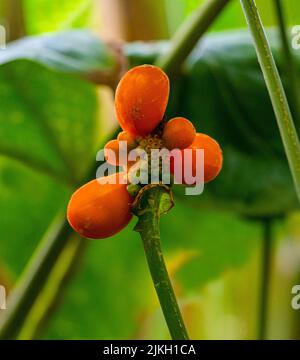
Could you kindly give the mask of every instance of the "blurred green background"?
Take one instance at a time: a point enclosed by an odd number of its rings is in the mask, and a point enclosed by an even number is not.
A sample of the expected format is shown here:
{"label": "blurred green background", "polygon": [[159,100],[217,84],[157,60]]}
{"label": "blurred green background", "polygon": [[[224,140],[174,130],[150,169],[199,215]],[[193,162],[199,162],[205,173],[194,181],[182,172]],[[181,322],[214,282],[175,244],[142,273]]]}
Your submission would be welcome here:
{"label": "blurred green background", "polygon": [[[233,0],[208,31],[212,33],[203,49],[201,42],[189,59],[182,75],[173,86],[168,114],[185,115],[195,122],[198,130],[214,135],[224,149],[224,170],[217,182],[207,185],[203,196],[191,199],[176,191],[176,207],[162,221],[162,243],[168,266],[192,339],[255,339],[259,337],[261,318],[262,251],[265,218],[271,218],[273,235],[267,305],[266,338],[299,339],[300,313],[291,308],[291,287],[300,282],[300,216],[272,110],[249,37],[243,31],[225,35],[227,30],[246,28],[239,1]],[[197,0],[13,0],[1,0],[0,23],[7,28],[10,41],[37,35],[38,42],[23,40],[0,52],[0,284],[12,289],[51,223],[59,216],[64,216],[67,202],[76,184],[80,183],[104,140],[112,136],[116,128],[113,111],[113,93],[107,86],[87,80],[88,75],[97,73],[99,66],[108,71],[114,66],[114,58],[100,38],[125,44],[122,49],[130,65],[150,61],[166,46],[161,43],[132,43],[136,41],[168,39],[203,1]],[[38,338],[51,339],[165,339],[168,334],[148,272],[141,242],[137,233],[133,232],[134,220],[122,233],[104,241],[88,241],[72,236],[27,317],[18,337],[24,339]],[[265,26],[276,26],[273,0],[256,0]],[[300,5],[298,0],[282,0],[288,25],[296,25],[300,18]],[[271,31],[272,44],[284,79],[278,36]],[[63,32],[61,37],[45,40],[45,32]],[[88,35],[79,29],[90,29],[96,35]],[[78,30],[72,38],[71,28]],[[300,50],[294,55],[300,59]]]}

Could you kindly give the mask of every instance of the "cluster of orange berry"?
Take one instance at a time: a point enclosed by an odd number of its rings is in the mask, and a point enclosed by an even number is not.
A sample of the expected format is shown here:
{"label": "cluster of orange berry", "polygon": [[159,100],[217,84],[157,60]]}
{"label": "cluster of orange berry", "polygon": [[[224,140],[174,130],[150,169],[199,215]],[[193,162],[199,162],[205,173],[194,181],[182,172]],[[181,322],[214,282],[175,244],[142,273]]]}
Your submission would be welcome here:
{"label": "cluster of orange berry", "polygon": [[[183,152],[187,149],[191,149],[192,153],[198,149],[204,149],[204,182],[208,182],[214,179],[220,171],[222,166],[222,152],[217,142],[208,135],[197,133],[192,123],[183,117],[177,117],[165,122],[164,117],[169,97],[169,80],[167,76],[160,68],[150,65],[142,65],[132,69],[125,74],[117,87],[115,101],[116,114],[122,130],[117,138],[108,142],[105,147],[105,156],[113,165],[124,166],[124,171],[107,177],[106,183],[101,183],[96,179],[89,182],[76,191],[71,198],[68,206],[67,215],[70,225],[82,236],[90,238],[104,238],[114,235],[125,227],[132,217],[131,206],[135,198],[127,189],[127,184],[119,180],[129,173],[133,163],[120,161],[120,142],[126,142],[128,152],[136,148],[141,148],[148,152],[152,149],[161,149],[165,148],[169,150],[178,149]],[[194,173],[198,165],[195,155],[191,157],[189,165]],[[115,155],[113,162],[107,155],[110,149]],[[171,162],[170,172],[174,174],[174,167]],[[186,167],[182,160],[182,173]]]}

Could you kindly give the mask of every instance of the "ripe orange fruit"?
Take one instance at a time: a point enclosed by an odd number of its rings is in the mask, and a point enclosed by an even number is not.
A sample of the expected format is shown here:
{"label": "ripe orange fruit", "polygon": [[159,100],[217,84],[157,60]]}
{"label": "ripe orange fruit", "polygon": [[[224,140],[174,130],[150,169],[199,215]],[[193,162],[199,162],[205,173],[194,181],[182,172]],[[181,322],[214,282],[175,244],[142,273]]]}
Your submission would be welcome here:
{"label": "ripe orange fruit", "polygon": [[[201,133],[197,133],[195,138],[192,144],[186,149],[181,150],[182,164],[180,171],[182,171],[182,179],[184,184],[184,171],[185,167],[191,170],[192,176],[196,176],[196,171],[201,169],[197,169],[198,164],[196,160],[196,151],[193,150],[204,149],[204,182],[206,183],[212,181],[218,175],[222,168],[223,158],[222,151],[219,145],[214,139],[207,135]],[[176,156],[173,158],[171,158],[171,171],[174,175],[175,179],[180,179],[180,176],[175,172],[179,171],[174,167],[174,163],[176,160]],[[190,160],[188,160],[184,157],[184,153],[187,149],[191,149],[193,152]]]}
{"label": "ripe orange fruit", "polygon": [[123,131],[118,134],[117,139],[119,141],[123,141],[127,142],[127,146],[129,151],[137,147],[137,143],[135,139],[131,134],[126,131]]}
{"label": "ripe orange fruit", "polygon": [[74,230],[84,237],[96,239],[101,239],[109,237],[119,232],[128,224],[132,217],[130,206],[134,200],[127,191],[127,184],[120,184],[119,179],[124,173],[110,175],[106,177],[107,180],[117,182],[112,184],[108,183],[104,184],[100,184],[96,179],[89,182],[78,189],[72,196],[69,202],[67,212],[67,217],[70,224]]}
{"label": "ripe orange fruit", "polygon": [[196,131],[192,123],[188,119],[181,117],[177,117],[168,121],[165,126],[163,131],[162,138],[164,142],[166,147],[170,150],[177,148],[178,149],[182,149],[186,148],[192,144],[194,140],[196,135]]}
{"label": "ripe orange fruit", "polygon": [[[112,140],[111,140],[105,145],[104,150],[104,154],[106,161],[112,165],[120,166],[119,159],[119,144],[118,140],[114,140],[116,139]],[[115,154],[114,155],[114,156],[111,155]]]}
{"label": "ripe orange fruit", "polygon": [[150,65],[141,65],[133,68],[126,73],[118,84],[115,97],[115,105],[117,117],[122,129],[134,136],[145,136],[153,131],[159,124],[162,120],[167,106],[169,95],[169,80],[166,74],[158,67]]}

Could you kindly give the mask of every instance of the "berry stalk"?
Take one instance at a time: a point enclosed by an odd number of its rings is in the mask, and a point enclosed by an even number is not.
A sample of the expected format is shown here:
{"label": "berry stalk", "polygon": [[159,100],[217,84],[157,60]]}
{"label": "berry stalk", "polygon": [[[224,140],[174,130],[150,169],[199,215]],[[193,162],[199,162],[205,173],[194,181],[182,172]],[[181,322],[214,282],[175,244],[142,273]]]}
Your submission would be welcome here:
{"label": "berry stalk", "polygon": [[139,199],[136,208],[134,210],[139,219],[135,229],[140,233],[142,239],[147,260],[153,283],[167,324],[171,336],[173,340],[187,340],[189,339],[176,298],[167,270],[164,259],[161,247],[159,222],[161,214],[168,211],[172,205],[167,188],[159,185],[146,190]]}

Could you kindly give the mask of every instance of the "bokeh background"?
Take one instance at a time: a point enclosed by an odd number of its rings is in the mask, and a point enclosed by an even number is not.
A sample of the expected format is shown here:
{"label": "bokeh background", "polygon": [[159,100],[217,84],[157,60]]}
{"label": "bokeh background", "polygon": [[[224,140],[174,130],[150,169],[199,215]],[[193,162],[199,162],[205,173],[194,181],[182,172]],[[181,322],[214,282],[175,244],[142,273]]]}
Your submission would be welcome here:
{"label": "bokeh background", "polygon": [[[173,84],[168,115],[182,115],[191,119],[199,130],[214,136],[224,149],[224,169],[218,180],[206,186],[204,195],[196,198],[184,197],[178,189],[175,193],[176,206],[162,221],[162,243],[168,266],[192,339],[299,339],[300,312],[291,308],[291,287],[300,282],[300,214],[271,106],[251,42],[239,1],[233,0],[210,28],[205,40],[199,43]],[[10,292],[30,262],[42,238],[47,236],[56,222],[64,219],[67,201],[74,188],[82,182],[104,140],[112,137],[117,129],[113,108],[113,90],[96,76],[100,66],[109,74],[114,65],[113,54],[106,49],[107,41],[119,49],[122,68],[154,60],[158,53],[167,51],[168,41],[203,0],[0,0],[0,23],[6,27],[9,41],[22,39],[0,51],[0,281]],[[62,240],[66,245],[49,274],[36,301],[32,305],[18,334],[20,339],[166,339],[168,332],[148,272],[141,242],[137,233],[133,232],[134,219],[122,233],[104,241],[87,241],[72,235]],[[269,34],[282,76],[286,81],[273,0],[256,0],[265,26],[270,27]],[[299,24],[300,5],[298,0],[282,0],[288,26]],[[264,271],[264,262],[269,253],[268,271]],[[299,65],[300,54],[299,50],[293,53]],[[269,239],[268,254],[263,251]],[[44,35],[52,32],[60,35]]]}

